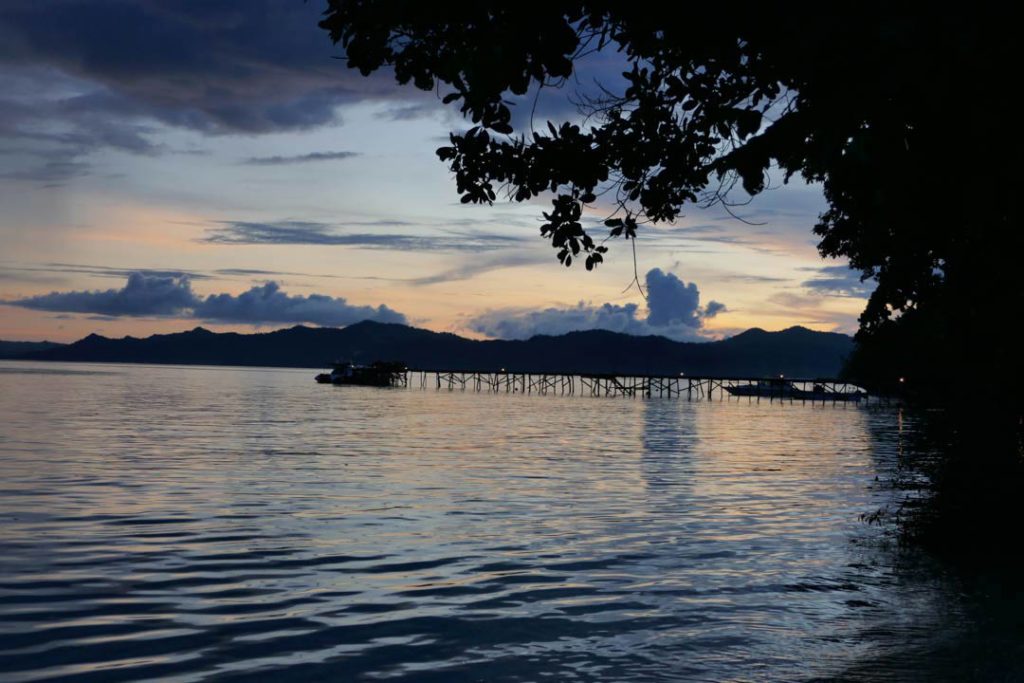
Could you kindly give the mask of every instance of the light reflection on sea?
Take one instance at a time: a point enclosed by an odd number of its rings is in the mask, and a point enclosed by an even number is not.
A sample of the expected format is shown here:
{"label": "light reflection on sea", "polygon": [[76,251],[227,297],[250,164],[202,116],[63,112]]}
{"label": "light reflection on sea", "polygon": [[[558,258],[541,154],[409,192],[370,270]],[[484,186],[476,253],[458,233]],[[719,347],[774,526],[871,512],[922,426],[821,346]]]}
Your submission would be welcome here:
{"label": "light reflection on sea", "polygon": [[181,680],[290,677],[301,680],[669,680],[932,679],[962,671],[967,611],[951,580],[928,564],[908,572],[879,541],[880,531],[858,520],[894,495],[884,484],[913,420],[890,409],[729,401],[607,399],[317,386],[306,370],[31,364],[0,364],[0,679]]}

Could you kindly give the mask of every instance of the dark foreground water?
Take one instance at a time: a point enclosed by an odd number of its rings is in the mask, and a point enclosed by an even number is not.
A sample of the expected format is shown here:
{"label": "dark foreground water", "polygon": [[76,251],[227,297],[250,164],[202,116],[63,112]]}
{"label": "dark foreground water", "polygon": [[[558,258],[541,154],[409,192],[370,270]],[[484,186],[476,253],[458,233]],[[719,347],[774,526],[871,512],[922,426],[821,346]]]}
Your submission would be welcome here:
{"label": "dark foreground water", "polygon": [[858,520],[894,496],[886,484],[913,421],[894,410],[748,403],[546,397],[317,386],[308,371],[249,369],[0,363],[0,680],[28,680],[609,680],[1020,680],[1021,604],[1000,585],[968,584],[922,559],[885,547],[881,530]]}

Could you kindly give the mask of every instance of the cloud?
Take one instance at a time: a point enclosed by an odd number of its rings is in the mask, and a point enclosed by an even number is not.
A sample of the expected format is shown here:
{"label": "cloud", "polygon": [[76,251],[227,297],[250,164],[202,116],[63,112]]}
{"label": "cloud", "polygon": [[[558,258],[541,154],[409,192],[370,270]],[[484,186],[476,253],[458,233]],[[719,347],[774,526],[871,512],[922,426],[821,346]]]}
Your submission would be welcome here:
{"label": "cloud", "polygon": [[[4,177],[57,183],[90,171],[86,155],[101,148],[147,154],[169,151],[153,140],[162,125],[211,135],[275,133],[308,130],[339,123],[344,106],[370,101],[382,104],[381,118],[402,121],[436,116],[453,123],[461,119],[455,108],[442,105],[436,93],[396,85],[392,71],[386,68],[365,77],[345,65],[343,47],[332,44],[326,31],[319,28],[325,2],[293,0],[49,0],[4,0],[0,23],[0,136],[21,142],[32,139],[43,162],[37,165],[15,164]],[[519,96],[507,92],[517,127],[528,132],[532,118],[543,128],[543,121],[581,120],[576,102],[603,94],[596,82],[620,91],[627,58],[609,50],[577,60],[575,78],[564,87],[544,87]]]}
{"label": "cloud", "polygon": [[[392,121],[408,121],[435,116],[446,111],[440,102],[436,100],[426,100],[413,104],[388,108],[376,116],[382,119]],[[445,136],[442,141],[446,144],[450,142],[449,138]]]}
{"label": "cloud", "polygon": [[376,306],[355,306],[348,304],[345,299],[316,294],[305,296],[284,294],[276,282],[269,282],[261,286],[255,286],[237,296],[227,294],[211,295],[193,308],[192,316],[199,319],[217,322],[260,323],[286,323],[307,322],[325,326],[342,326],[365,320],[393,323],[406,323],[406,317],[384,305]]}
{"label": "cloud", "polygon": [[371,280],[393,282],[407,281],[406,279],[381,276],[353,275],[342,275],[330,273],[318,273],[256,269],[230,268],[224,268],[213,271],[217,275],[229,277],[233,276],[248,277],[258,276],[269,277],[294,277],[361,280]]}
{"label": "cloud", "polygon": [[137,272],[130,274],[125,285],[122,289],[58,292],[5,302],[11,305],[37,310],[57,312],[96,314],[106,316],[167,316],[176,315],[193,306],[197,300],[187,276],[162,277]]}
{"label": "cloud", "polygon": [[467,280],[492,271],[521,266],[549,263],[553,260],[552,254],[546,251],[505,249],[498,251],[491,255],[483,256],[476,255],[449,269],[431,275],[409,280],[413,285],[428,285]]}
{"label": "cloud", "polygon": [[43,5],[33,0],[4,0],[0,26],[0,139],[29,146],[34,160],[18,160],[0,177],[56,183],[90,171],[85,155],[103,148],[142,154],[167,151],[152,138],[162,125],[207,134],[261,134],[311,129],[340,122],[340,107],[375,99],[399,108],[435,96],[394,85],[392,74],[383,72],[364,77],[334,58],[342,52],[317,25],[321,17],[321,2],[262,0],[240,3],[221,0],[198,2],[154,0],[57,0]]}
{"label": "cloud", "polygon": [[0,172],[0,178],[11,180],[18,180],[39,183],[45,186],[56,186],[73,177],[87,174],[90,169],[89,164],[69,159],[43,159],[40,163],[33,165],[25,165],[13,170]]}
{"label": "cloud", "polygon": [[349,304],[344,298],[318,294],[302,295],[288,295],[273,281],[252,287],[239,295],[217,294],[204,297],[193,292],[189,275],[164,276],[135,272],[129,276],[123,289],[57,292],[33,297],[4,301],[4,304],[42,311],[89,314],[106,318],[123,317],[175,317],[192,318],[212,322],[236,323],[256,325],[279,323],[309,323],[327,326],[342,326],[365,320],[383,322],[406,323],[406,316],[384,305],[362,306]]}
{"label": "cloud", "polygon": [[767,305],[758,312],[765,316],[775,316],[784,318],[791,324],[796,321],[803,326],[830,325],[834,331],[849,334],[855,333],[858,328],[858,313],[827,308],[830,300],[818,293],[801,293],[797,291],[779,291],[766,298]]}
{"label": "cloud", "polygon": [[336,151],[332,152],[315,152],[301,155],[287,156],[252,157],[242,162],[248,165],[267,166],[273,166],[348,159],[360,155],[356,152],[346,151]]}
{"label": "cloud", "polygon": [[335,225],[305,221],[257,222],[247,221],[229,221],[209,230],[203,240],[210,243],[255,245],[260,244],[289,245],[328,245],[351,246],[375,249],[388,249],[412,251],[477,251],[501,248],[520,243],[522,239],[513,236],[471,231],[452,231],[439,235],[421,235],[386,233],[340,233]]}
{"label": "cloud", "polygon": [[638,335],[651,334],[646,328],[643,320],[637,318],[638,307],[635,303],[621,306],[608,303],[598,306],[581,301],[576,306],[567,308],[549,308],[541,310],[503,309],[486,312],[471,319],[469,325],[470,329],[488,336],[503,339],[527,339],[536,335],[559,335],[574,331],[600,329]]}
{"label": "cloud", "polygon": [[719,279],[732,281],[754,283],[777,283],[790,282],[789,278],[783,277],[768,276],[739,273],[732,273],[728,274],[723,274],[719,275]]}
{"label": "cloud", "polygon": [[728,310],[725,304],[712,300],[705,306],[703,318],[708,319],[714,318],[720,313],[727,312]]}
{"label": "cloud", "polygon": [[79,95],[59,100],[69,113],[102,111],[123,116],[144,116],[172,125],[203,131],[255,133],[307,128],[333,121],[337,105],[376,95],[392,95],[390,77],[365,79],[331,58],[340,52],[318,26],[321,8],[318,3],[284,3],[273,0],[256,0],[242,4],[231,2],[166,2],[162,0],[63,0],[44,8],[31,0],[7,0],[0,31],[6,45],[1,58],[9,65],[46,67],[91,86]]}
{"label": "cloud", "polygon": [[873,281],[861,281],[860,272],[852,269],[848,266],[840,265],[838,266],[826,266],[816,269],[816,276],[802,283],[804,287],[820,294],[843,297],[860,298],[868,298],[874,290],[876,285]]}
{"label": "cloud", "polygon": [[553,307],[541,310],[515,309],[499,309],[476,316],[469,321],[469,328],[487,336],[505,339],[527,339],[536,335],[558,335],[576,331],[600,329],[634,335],[659,335],[682,341],[704,341],[708,338],[701,333],[704,321],[726,310],[725,304],[713,301],[702,309],[697,286],[693,283],[685,283],[675,275],[656,268],[647,272],[648,312],[646,318],[640,317],[638,304],[617,305],[609,303],[595,305],[581,301],[572,307],[564,308]]}
{"label": "cloud", "polygon": [[350,280],[372,280],[392,282],[416,282],[410,278],[390,277],[375,275],[361,275],[244,268],[222,268],[205,271],[178,269],[158,269],[128,268],[87,264],[54,263],[24,264],[0,261],[0,280],[33,283],[57,283],[67,281],[65,275],[84,275],[101,278],[125,279],[133,273],[156,276],[169,277],[187,276],[190,281],[237,278],[268,280],[285,277],[316,278]]}
{"label": "cloud", "polygon": [[688,327],[699,328],[702,323],[699,305],[699,292],[695,283],[685,283],[673,274],[664,272],[655,267],[646,274],[646,281],[649,313],[646,321],[653,326],[665,326],[677,323]]}
{"label": "cloud", "polygon": [[124,279],[136,274],[168,278],[187,277],[190,281],[212,279],[211,275],[191,270],[165,269],[123,268],[108,266],[53,262],[30,265],[19,265],[0,262],[4,269],[3,278],[30,282],[64,280],[63,275],[86,275],[92,277]]}

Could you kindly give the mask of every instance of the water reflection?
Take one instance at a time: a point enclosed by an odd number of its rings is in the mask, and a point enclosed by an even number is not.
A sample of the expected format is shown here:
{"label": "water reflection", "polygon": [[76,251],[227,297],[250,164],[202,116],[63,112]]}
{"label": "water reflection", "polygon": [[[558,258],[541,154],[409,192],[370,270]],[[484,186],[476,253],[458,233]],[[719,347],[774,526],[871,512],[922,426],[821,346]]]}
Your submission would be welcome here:
{"label": "water reflection", "polygon": [[105,680],[239,678],[466,680],[680,680],[849,678],[867,680],[934,670],[919,653],[938,651],[936,632],[963,644],[964,630],[950,627],[977,614],[963,609],[957,588],[932,567],[896,563],[857,517],[892,494],[873,479],[891,465],[898,451],[893,412],[757,403],[571,398],[317,387],[304,372],[206,368],[95,367],[89,375],[54,374],[54,365],[6,364],[0,381],[0,671],[6,681],[59,677]]}

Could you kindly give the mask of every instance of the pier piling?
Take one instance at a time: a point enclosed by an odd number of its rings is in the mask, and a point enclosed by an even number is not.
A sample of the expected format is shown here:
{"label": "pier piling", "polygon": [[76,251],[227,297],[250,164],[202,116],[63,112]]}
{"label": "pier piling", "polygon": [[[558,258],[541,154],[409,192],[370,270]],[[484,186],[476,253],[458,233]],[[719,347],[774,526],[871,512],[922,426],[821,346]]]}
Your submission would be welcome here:
{"label": "pier piling", "polygon": [[[405,371],[395,382],[395,386],[427,388],[431,384],[438,390],[496,393],[602,397],[655,398],[670,398],[713,401],[734,397],[728,389],[763,382],[766,378],[633,374],[565,373],[479,370],[451,370],[416,368]],[[870,394],[857,386],[834,379],[785,378],[785,383],[801,393],[796,397],[790,393],[745,396],[749,402],[763,399],[807,403],[846,403],[846,398],[858,393],[862,402],[888,402],[888,397]]]}

